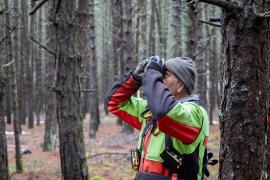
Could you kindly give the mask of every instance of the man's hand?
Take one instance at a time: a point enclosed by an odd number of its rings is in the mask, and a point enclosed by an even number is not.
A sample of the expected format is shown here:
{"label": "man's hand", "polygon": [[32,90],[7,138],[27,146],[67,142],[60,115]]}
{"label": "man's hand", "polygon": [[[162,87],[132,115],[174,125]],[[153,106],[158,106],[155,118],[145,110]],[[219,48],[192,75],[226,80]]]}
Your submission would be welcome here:
{"label": "man's hand", "polygon": [[165,67],[165,62],[162,58],[161,60],[158,56],[153,56],[151,57],[147,59],[149,59],[149,63],[148,64],[146,67],[146,69],[154,69],[158,71],[162,74],[164,73]]}
{"label": "man's hand", "polygon": [[149,62],[149,59],[147,59],[142,61],[137,65],[137,66],[132,75],[135,80],[140,83],[142,82],[142,78],[144,74],[145,70],[146,67]]}

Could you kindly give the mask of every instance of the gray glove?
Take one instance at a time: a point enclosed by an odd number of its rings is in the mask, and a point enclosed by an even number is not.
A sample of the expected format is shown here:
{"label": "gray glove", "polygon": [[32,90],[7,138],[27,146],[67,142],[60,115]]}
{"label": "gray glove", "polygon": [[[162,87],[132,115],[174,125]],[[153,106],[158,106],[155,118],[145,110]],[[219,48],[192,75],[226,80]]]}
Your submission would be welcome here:
{"label": "gray glove", "polygon": [[149,61],[149,59],[147,59],[142,61],[137,65],[137,66],[132,75],[135,80],[140,83],[142,82],[142,78],[144,74],[146,66],[148,65]]}

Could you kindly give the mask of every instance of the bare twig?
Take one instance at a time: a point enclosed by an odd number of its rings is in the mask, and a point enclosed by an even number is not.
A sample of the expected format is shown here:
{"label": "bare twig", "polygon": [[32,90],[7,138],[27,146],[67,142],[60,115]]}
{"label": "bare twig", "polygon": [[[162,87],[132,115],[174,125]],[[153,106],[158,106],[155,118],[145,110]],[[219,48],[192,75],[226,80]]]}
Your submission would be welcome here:
{"label": "bare twig", "polygon": [[52,51],[47,48],[47,47],[36,40],[31,36],[27,35],[28,38],[39,45],[39,46],[45,50],[49,53],[55,56],[56,54]]}
{"label": "bare twig", "polygon": [[5,68],[11,65],[12,63],[13,65],[14,60],[14,59],[8,63],[3,65],[4,69]]}
{"label": "bare twig", "polygon": [[89,89],[81,89],[81,92],[97,92],[95,90]]}
{"label": "bare twig", "polygon": [[124,153],[114,152],[103,152],[105,153],[101,153],[93,154],[87,157],[87,159],[88,159],[99,156],[104,155],[128,155],[128,153]]}
{"label": "bare twig", "polygon": [[6,40],[13,31],[15,31],[19,24],[18,22],[6,35],[2,38],[1,37],[0,44]]}
{"label": "bare twig", "polygon": [[198,20],[198,22],[210,25],[216,27],[222,27],[220,26],[222,25],[213,23],[206,21],[202,20]]}
{"label": "bare twig", "polygon": [[30,10],[29,15],[33,15],[40,7],[48,1],[49,0],[43,0],[41,1],[35,6]]}

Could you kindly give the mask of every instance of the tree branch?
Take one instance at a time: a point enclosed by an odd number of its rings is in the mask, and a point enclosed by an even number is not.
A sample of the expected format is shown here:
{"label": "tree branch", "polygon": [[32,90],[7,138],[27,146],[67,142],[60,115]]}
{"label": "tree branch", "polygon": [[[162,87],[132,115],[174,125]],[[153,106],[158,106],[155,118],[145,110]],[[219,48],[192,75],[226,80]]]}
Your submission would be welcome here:
{"label": "tree branch", "polygon": [[196,2],[203,2],[205,3],[214,5],[219,7],[228,11],[235,11],[239,9],[240,8],[236,5],[228,1],[224,0],[187,0],[185,1],[192,4],[196,4]]}
{"label": "tree branch", "polygon": [[49,53],[53,55],[54,56],[56,56],[56,54],[52,51],[47,48],[47,47],[36,40],[31,36],[27,35],[28,38],[39,45],[39,46],[45,50]]}
{"label": "tree branch", "polygon": [[11,65],[12,63],[13,65],[14,60],[13,58],[13,60],[6,64],[2,65],[4,68],[5,68]]}
{"label": "tree branch", "polygon": [[255,13],[256,17],[261,18],[270,18],[270,11],[262,13],[257,13],[255,10]]}
{"label": "tree branch", "polygon": [[95,90],[91,89],[81,89],[81,92],[97,92]]}
{"label": "tree branch", "polygon": [[216,27],[221,27],[221,25],[219,24],[217,24],[210,22],[202,20],[198,20],[198,22],[210,25]]}
{"label": "tree branch", "polygon": [[99,156],[104,155],[128,155],[128,153],[113,152],[112,152],[106,152],[102,153],[99,153],[91,155],[90,155],[87,157],[86,158],[88,159]]}
{"label": "tree branch", "polygon": [[29,15],[33,15],[40,7],[48,1],[49,0],[43,0],[41,1],[34,7],[30,10]]}
{"label": "tree branch", "polygon": [[2,38],[1,37],[0,44],[6,40],[4,39],[7,39],[12,32],[15,31],[19,24],[18,22],[6,35]]}

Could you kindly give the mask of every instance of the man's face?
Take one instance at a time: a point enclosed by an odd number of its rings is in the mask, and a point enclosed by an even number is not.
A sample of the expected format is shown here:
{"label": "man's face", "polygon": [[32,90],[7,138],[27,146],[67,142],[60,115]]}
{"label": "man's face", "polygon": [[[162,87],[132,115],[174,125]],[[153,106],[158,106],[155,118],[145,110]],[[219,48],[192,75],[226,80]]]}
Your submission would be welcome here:
{"label": "man's face", "polygon": [[178,96],[176,95],[182,91],[183,84],[177,79],[175,75],[168,71],[167,70],[164,76],[163,82],[174,96]]}

